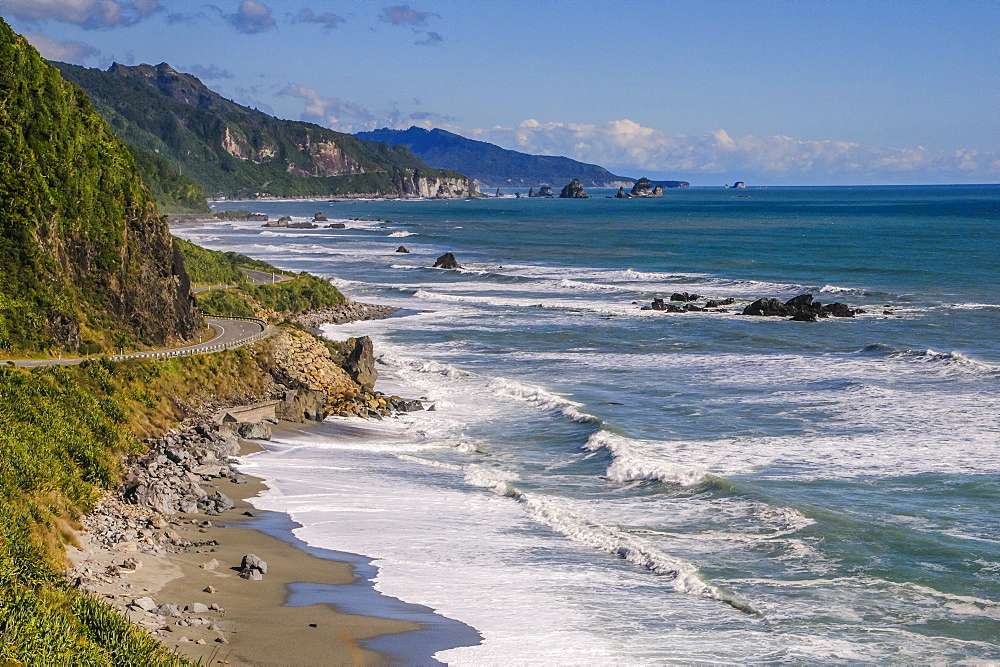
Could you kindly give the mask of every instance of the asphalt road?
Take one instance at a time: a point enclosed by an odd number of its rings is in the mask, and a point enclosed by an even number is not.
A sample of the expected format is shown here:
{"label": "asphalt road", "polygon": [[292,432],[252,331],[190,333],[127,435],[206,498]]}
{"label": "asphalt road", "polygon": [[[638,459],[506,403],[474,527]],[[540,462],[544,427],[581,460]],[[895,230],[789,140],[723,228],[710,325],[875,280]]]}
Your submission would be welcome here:
{"label": "asphalt road", "polygon": [[[215,335],[209,340],[198,344],[152,352],[135,353],[113,357],[118,359],[156,358],[157,354],[170,353],[174,356],[183,356],[218,351],[222,345],[238,346],[252,341],[256,335],[263,333],[270,335],[274,327],[264,327],[255,321],[219,319],[206,317],[205,321]],[[15,366],[30,367],[80,364],[85,358],[68,358],[64,359],[34,360],[13,360]],[[1,363],[11,363],[3,360]]]}
{"label": "asphalt road", "polygon": [[[283,282],[296,279],[294,277],[247,269],[240,269],[251,282],[252,285],[257,285],[272,284],[278,282]],[[219,285],[217,286],[211,286],[192,288],[192,292],[196,293],[211,290],[230,289],[238,286],[235,285]]]}

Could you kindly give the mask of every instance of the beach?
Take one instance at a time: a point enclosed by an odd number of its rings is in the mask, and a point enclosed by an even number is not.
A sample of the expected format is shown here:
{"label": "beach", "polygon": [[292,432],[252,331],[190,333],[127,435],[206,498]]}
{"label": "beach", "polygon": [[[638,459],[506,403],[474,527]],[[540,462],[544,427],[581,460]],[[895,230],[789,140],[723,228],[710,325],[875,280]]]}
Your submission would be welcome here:
{"label": "beach", "polygon": [[[147,531],[168,547],[165,553],[139,553],[132,539],[110,547],[100,544],[93,528],[78,533],[79,546],[66,550],[77,574],[89,569],[92,573],[87,587],[145,627],[170,648],[191,659],[205,663],[269,665],[346,664],[383,665],[404,660],[432,664],[431,653],[395,655],[366,648],[365,641],[382,636],[425,631],[414,645],[416,651],[440,649],[468,634],[468,629],[436,617],[429,609],[402,604],[381,596],[371,588],[364,557],[298,548],[291,531],[295,526],[285,515],[258,511],[249,501],[266,489],[263,480],[247,475],[245,484],[223,486],[236,505],[216,516],[200,513],[186,513],[169,518],[162,529]],[[267,573],[258,581],[238,576],[243,556],[253,553],[267,563]],[[323,590],[338,590],[337,597],[365,608],[366,613],[341,613]],[[149,614],[134,602],[143,598],[153,599],[157,609]],[[243,440],[240,456],[262,449],[259,443]],[[143,517],[152,514],[136,506],[113,511]],[[304,424],[283,423],[274,428],[291,432],[309,428]],[[177,616],[161,613],[164,605],[173,605],[180,612]],[[378,617],[383,608],[398,618]],[[440,626],[428,634],[428,625]]]}

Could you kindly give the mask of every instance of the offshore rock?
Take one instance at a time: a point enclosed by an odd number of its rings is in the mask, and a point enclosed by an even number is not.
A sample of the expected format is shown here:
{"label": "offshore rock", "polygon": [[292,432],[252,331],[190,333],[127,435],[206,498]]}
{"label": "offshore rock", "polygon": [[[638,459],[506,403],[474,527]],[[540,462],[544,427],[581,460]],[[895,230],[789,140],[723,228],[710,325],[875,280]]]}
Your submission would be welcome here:
{"label": "offshore rock", "polygon": [[452,270],[461,268],[455,257],[450,251],[437,258],[432,268],[438,268]]}
{"label": "offshore rock", "polygon": [[405,246],[401,245],[396,249],[396,251],[394,252],[400,253],[404,253],[408,254],[410,252]]}
{"label": "offshore rock", "polygon": [[630,193],[632,197],[663,197],[663,187],[660,185],[653,186],[651,182],[648,178],[642,177],[634,185]]}
{"label": "offshore rock", "polygon": [[624,186],[620,186],[619,191],[616,193],[615,198],[630,198],[630,194],[627,194],[625,191]]}
{"label": "offshore rock", "polygon": [[583,187],[579,179],[574,177],[571,182],[564,186],[558,198],[589,198],[589,195]]}
{"label": "offshore rock", "polygon": [[778,316],[789,317],[795,321],[814,322],[820,318],[835,317],[851,317],[866,312],[862,309],[852,309],[845,304],[837,303],[824,305],[814,300],[812,295],[806,294],[797,296],[783,303],[776,299],[759,299],[745,307],[742,313],[743,315],[766,316]]}

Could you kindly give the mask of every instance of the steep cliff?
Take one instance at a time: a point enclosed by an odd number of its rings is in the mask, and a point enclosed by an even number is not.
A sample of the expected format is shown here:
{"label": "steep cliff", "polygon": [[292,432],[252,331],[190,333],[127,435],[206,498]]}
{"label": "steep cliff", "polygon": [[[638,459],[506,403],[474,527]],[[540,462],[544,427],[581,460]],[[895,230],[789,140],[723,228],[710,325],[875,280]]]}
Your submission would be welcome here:
{"label": "steep cliff", "polygon": [[[118,135],[130,145],[168,160],[204,187],[210,196],[230,198],[324,196],[404,197],[420,195],[423,175],[414,176],[414,171],[429,168],[408,149],[360,139],[310,123],[280,119],[223,98],[192,75],[179,72],[167,64],[128,66],[115,64],[105,71],[55,62],[66,78],[80,85]],[[465,194],[474,186],[458,171],[438,175],[464,182],[461,189]]]}
{"label": "steep cliff", "polygon": [[67,82],[28,43],[0,20],[0,260],[0,355],[59,350],[94,352],[124,346],[159,345],[192,337],[202,327],[182,264],[166,225],[139,176],[133,156],[91,106],[87,96],[76,86]]}

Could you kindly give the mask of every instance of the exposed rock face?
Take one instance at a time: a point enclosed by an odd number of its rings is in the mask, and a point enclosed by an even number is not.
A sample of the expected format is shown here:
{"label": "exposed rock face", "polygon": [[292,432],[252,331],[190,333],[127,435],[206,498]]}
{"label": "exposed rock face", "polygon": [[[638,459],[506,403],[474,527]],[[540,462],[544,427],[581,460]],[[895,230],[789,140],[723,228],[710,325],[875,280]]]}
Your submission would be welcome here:
{"label": "exposed rock face", "polygon": [[437,258],[432,268],[450,269],[449,270],[461,268],[453,254],[448,252]]}
{"label": "exposed rock face", "polygon": [[589,198],[589,195],[583,187],[579,179],[574,177],[571,182],[564,186],[558,198]]}
{"label": "exposed rock face", "polygon": [[203,326],[190,293],[182,260],[176,255],[166,221],[158,215],[155,204],[143,185],[131,153],[96,112],[86,95],[76,86],[68,82],[21,37],[0,20],[0,99],[2,103],[0,130],[0,207],[3,211],[4,264],[0,292],[11,300],[19,316],[0,321],[0,348],[9,350],[58,348],[66,350],[79,346],[85,334],[110,348],[111,339],[120,334],[139,343],[158,346],[192,338]]}
{"label": "exposed rock face", "polygon": [[630,193],[632,197],[663,197],[663,187],[660,185],[653,186],[651,182],[648,178],[642,177],[634,185]]}
{"label": "exposed rock face", "polygon": [[364,169],[353,159],[349,156],[333,141],[310,141],[310,137],[306,134],[303,149],[307,150],[311,160],[311,164],[303,161],[295,162],[288,160],[287,172],[298,177],[327,177],[358,173],[363,173]]}
{"label": "exposed rock face", "polygon": [[759,299],[745,307],[742,313],[744,315],[789,317],[796,321],[804,321],[813,322],[820,318],[832,317],[852,317],[865,311],[861,309],[852,309],[843,303],[835,303],[824,306],[819,301],[813,301],[813,295],[806,294],[797,296],[784,303],[776,299]]}
{"label": "exposed rock face", "polygon": [[377,372],[375,364],[372,341],[367,335],[359,338],[350,339],[348,342],[353,344],[353,349],[348,355],[344,367],[350,376],[359,384],[365,387],[372,388],[377,380]]}
{"label": "exposed rock face", "polygon": [[537,196],[542,197],[554,197],[551,186],[547,185],[542,185],[538,191]]}
{"label": "exposed rock face", "polygon": [[432,199],[467,198],[481,196],[478,188],[472,180],[452,172],[442,170],[420,169],[407,170],[407,176],[398,180],[398,186],[402,197],[416,197]]}

